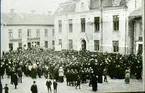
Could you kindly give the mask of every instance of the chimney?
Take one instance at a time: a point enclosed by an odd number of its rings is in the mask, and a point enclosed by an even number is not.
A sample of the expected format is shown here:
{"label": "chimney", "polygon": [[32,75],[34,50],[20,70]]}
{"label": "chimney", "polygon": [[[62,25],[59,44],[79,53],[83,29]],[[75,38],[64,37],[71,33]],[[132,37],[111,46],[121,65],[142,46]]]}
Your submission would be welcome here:
{"label": "chimney", "polygon": [[31,10],[31,13],[34,14],[35,12],[35,10]]}
{"label": "chimney", "polygon": [[10,13],[13,14],[14,14],[14,9],[10,9]]}

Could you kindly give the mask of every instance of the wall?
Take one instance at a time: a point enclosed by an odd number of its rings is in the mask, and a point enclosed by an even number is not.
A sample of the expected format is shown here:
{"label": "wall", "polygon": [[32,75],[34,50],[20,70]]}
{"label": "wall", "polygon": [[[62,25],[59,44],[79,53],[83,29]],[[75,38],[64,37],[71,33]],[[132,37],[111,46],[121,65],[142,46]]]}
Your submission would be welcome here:
{"label": "wall", "polygon": [[[54,29],[54,27],[52,26],[47,27],[49,26],[4,26],[4,34],[3,32],[4,38],[4,46],[3,44],[4,48],[3,50],[5,51],[9,51],[9,47],[8,44],[10,43],[8,33],[9,33],[8,29],[12,29],[13,31],[13,39],[18,39],[18,29],[22,29],[22,43],[23,45],[21,46],[27,45],[27,29],[31,29],[31,38],[36,38],[36,29],[40,29],[40,47],[44,47],[44,41],[48,41],[48,48],[52,48],[52,40],[55,38],[52,38],[52,29]],[[16,50],[18,46],[18,42],[13,42],[14,46],[13,45],[14,49],[15,50]],[[48,37],[44,37],[44,33],[45,33],[44,29],[48,29]]]}
{"label": "wall", "polygon": [[[137,44],[132,45],[132,42],[136,42],[135,41],[137,40],[138,34],[138,33],[133,31],[135,31],[136,28],[137,30],[136,25],[132,25],[134,26],[132,28],[131,25],[129,22],[132,22],[130,21],[135,19],[133,18],[131,18],[130,15],[132,12],[140,8],[141,8],[142,2],[142,0],[128,0],[127,7],[128,7],[127,12],[127,26],[128,36],[127,34],[128,38],[127,36],[128,43],[127,41],[128,49],[128,53],[131,53],[132,51],[135,52],[136,48],[135,49],[136,45]],[[134,40],[135,39],[134,41],[133,40],[131,36],[132,32],[133,33],[135,34],[134,38],[135,36]],[[134,48],[133,50],[131,49]],[[133,22],[131,23],[133,24]]]}
{"label": "wall", "polygon": [[[58,44],[58,39],[62,39],[63,40],[62,49],[68,49],[68,39],[73,39],[73,48],[76,50],[80,50],[81,46],[81,42],[82,38],[86,40],[87,44],[87,49],[93,51],[94,51],[94,40],[101,40],[101,31],[99,32],[94,32],[94,25],[92,24],[88,24],[94,21],[94,17],[100,17],[100,15],[101,15],[99,10],[95,10],[95,11],[84,12],[80,13],[73,13],[61,15],[56,16],[55,18],[55,22],[56,38],[56,48]],[[126,10],[124,9],[116,9],[111,10],[104,10],[103,13],[103,52],[112,52],[112,40],[119,40],[120,52],[121,53],[125,53],[125,40],[126,27]],[[120,28],[119,32],[113,32],[113,15],[119,15]],[[82,18],[85,18],[86,20],[86,31],[85,33],[81,32],[81,23],[80,19]],[[67,20],[69,19],[73,19],[73,33],[69,33],[68,27],[68,23]],[[58,20],[62,20],[62,33],[58,33]]]}

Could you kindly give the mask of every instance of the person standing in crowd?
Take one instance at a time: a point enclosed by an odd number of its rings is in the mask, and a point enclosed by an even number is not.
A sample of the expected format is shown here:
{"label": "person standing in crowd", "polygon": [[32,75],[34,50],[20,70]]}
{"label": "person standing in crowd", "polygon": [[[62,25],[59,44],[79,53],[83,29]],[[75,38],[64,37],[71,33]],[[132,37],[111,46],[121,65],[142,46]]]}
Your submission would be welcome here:
{"label": "person standing in crowd", "polygon": [[36,69],[35,70],[32,66],[31,73],[31,75],[32,79],[36,79],[37,76]]}
{"label": "person standing in crowd", "polygon": [[15,86],[15,89],[17,89],[18,82],[18,78],[16,73],[14,73],[13,78],[13,82]]}
{"label": "person standing in crowd", "polygon": [[49,93],[49,90],[51,93],[51,87],[52,83],[49,79],[49,81],[46,81],[46,85],[48,90],[48,93]]}
{"label": "person standing in crowd", "polygon": [[9,89],[6,83],[4,89],[5,91],[5,93],[10,93],[8,92],[9,90]]}
{"label": "person standing in crowd", "polygon": [[98,83],[103,83],[103,73],[102,68],[99,68],[98,71]]}
{"label": "person standing in crowd", "polygon": [[0,76],[2,79],[5,71],[4,66],[0,64]]}
{"label": "person standing in crowd", "polygon": [[55,79],[53,82],[54,93],[57,93],[57,85],[58,85]]}
{"label": "person standing in crowd", "polygon": [[129,66],[125,71],[125,83],[128,84],[129,84],[130,80],[130,71]]}
{"label": "person standing in crowd", "polygon": [[38,91],[37,86],[35,81],[33,81],[33,84],[30,89],[32,93],[38,93]]}
{"label": "person standing in crowd", "polygon": [[1,78],[0,80],[0,93],[2,93],[3,89],[1,81]]}
{"label": "person standing in crowd", "polygon": [[59,72],[59,81],[62,82],[64,81],[64,72],[62,67],[60,67]]}
{"label": "person standing in crowd", "polygon": [[98,86],[97,85],[98,80],[95,74],[92,76],[92,89],[93,91],[97,91],[98,87],[97,89]]}
{"label": "person standing in crowd", "polygon": [[80,76],[78,74],[77,78],[77,82],[76,87],[77,90],[78,85],[80,90]]}
{"label": "person standing in crowd", "polygon": [[68,87],[70,84],[70,71],[68,69],[65,74],[66,76],[66,81]]}
{"label": "person standing in crowd", "polygon": [[107,68],[105,68],[104,71],[104,82],[108,82],[107,79]]}

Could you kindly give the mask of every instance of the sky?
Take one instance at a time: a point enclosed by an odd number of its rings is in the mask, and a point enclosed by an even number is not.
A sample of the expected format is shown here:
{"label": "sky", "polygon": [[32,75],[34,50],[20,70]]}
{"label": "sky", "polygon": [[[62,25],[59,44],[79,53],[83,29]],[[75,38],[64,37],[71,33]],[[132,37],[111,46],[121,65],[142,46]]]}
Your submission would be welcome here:
{"label": "sky", "polygon": [[6,13],[10,12],[10,9],[14,9],[15,12],[20,13],[31,13],[31,10],[35,10],[35,13],[40,14],[48,13],[48,11],[55,11],[58,7],[59,4],[64,2],[69,0],[1,0],[1,12],[5,12]]}

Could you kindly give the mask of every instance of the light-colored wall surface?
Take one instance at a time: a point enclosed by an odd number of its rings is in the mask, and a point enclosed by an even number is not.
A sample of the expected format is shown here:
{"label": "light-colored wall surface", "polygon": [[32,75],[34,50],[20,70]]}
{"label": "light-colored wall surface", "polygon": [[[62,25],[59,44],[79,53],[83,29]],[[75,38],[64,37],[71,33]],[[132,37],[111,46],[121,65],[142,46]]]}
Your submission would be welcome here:
{"label": "light-colored wall surface", "polygon": [[[58,45],[58,39],[62,39],[63,44],[62,45],[62,49],[68,49],[68,39],[73,39],[73,48],[76,50],[80,50],[81,46],[81,40],[82,38],[86,40],[87,44],[87,49],[93,51],[94,51],[94,40],[101,40],[101,31],[97,32],[94,32],[94,26],[93,24],[91,25],[87,23],[92,22],[94,21],[94,17],[101,17],[100,11],[97,11],[96,9],[96,11],[84,13],[75,13],[57,16],[55,17],[55,21],[56,39],[56,48]],[[125,27],[126,23],[126,10],[124,9],[116,9],[118,10],[112,9],[114,10],[104,10],[102,14],[103,14],[103,52],[112,52],[112,40],[119,40],[120,51],[118,52],[122,53],[125,53],[125,35],[126,31]],[[119,30],[118,32],[114,32],[113,29],[113,15],[119,15]],[[86,20],[86,31],[85,33],[81,32],[81,18],[85,18]],[[72,19],[73,21],[73,32],[71,33],[69,33],[68,23],[68,19]],[[62,33],[59,33],[58,28],[58,20],[62,20]],[[101,25],[100,28],[101,30]]]}
{"label": "light-colored wall surface", "polygon": [[[87,44],[87,50],[94,51],[94,40],[100,40],[100,47],[103,47],[103,52],[113,52],[112,41],[114,40],[118,40],[119,42],[119,52],[124,54],[125,53],[131,53],[131,46],[137,47],[131,44],[131,39],[129,30],[129,22],[130,18],[129,17],[131,13],[135,10],[139,9],[142,2],[141,0],[128,0],[126,6],[128,7],[112,7],[104,8],[102,14],[103,25],[101,30],[101,25],[100,27],[100,31],[98,32],[94,32],[94,25],[89,25],[88,22],[92,22],[94,21],[94,17],[100,17],[101,19],[101,13],[100,9],[93,10],[89,10],[86,8],[84,8],[84,11],[81,7],[81,4],[82,0],[76,4],[76,8],[74,13],[71,13],[59,14],[55,16],[55,21],[56,39],[56,48],[57,50],[58,43],[58,39],[62,39],[62,49],[68,49],[68,39],[73,39],[73,49],[78,50],[82,49],[81,48],[81,40],[84,39],[86,40]],[[113,31],[113,15],[119,15],[119,31],[117,32]],[[85,17],[86,21],[86,31],[85,33],[81,32],[81,23],[80,19]],[[73,32],[71,33],[69,33],[68,23],[68,19],[72,19],[73,21]],[[58,33],[58,20],[62,20],[62,33]],[[87,7],[89,2],[87,1],[85,2],[84,2],[86,6],[84,7]],[[102,38],[102,44],[104,45],[101,45],[101,36]],[[138,28],[139,27],[137,27],[135,32],[137,33],[139,32],[136,32]],[[138,34],[134,37],[137,38],[138,36]]]}
{"label": "light-colored wall surface", "polygon": [[[3,34],[2,32],[3,39],[2,41],[3,41],[2,43],[3,47],[3,51],[9,51],[9,42],[10,44],[9,38],[10,40],[9,35],[9,29],[12,29],[13,33],[13,38],[11,39],[19,39],[18,34],[18,29],[22,29],[22,46],[26,45],[27,48],[27,41],[28,43],[27,38],[27,29],[31,29],[31,38],[36,38],[36,29],[40,29],[40,47],[44,47],[44,41],[48,41],[48,48],[52,48],[52,41],[54,38],[52,36],[52,29],[54,29],[54,27],[52,26],[3,26],[3,32],[2,30]],[[13,49],[16,50],[18,46],[18,42],[11,42],[15,45],[13,45]],[[45,32],[45,29],[48,29],[48,37],[46,37],[44,36]]]}

